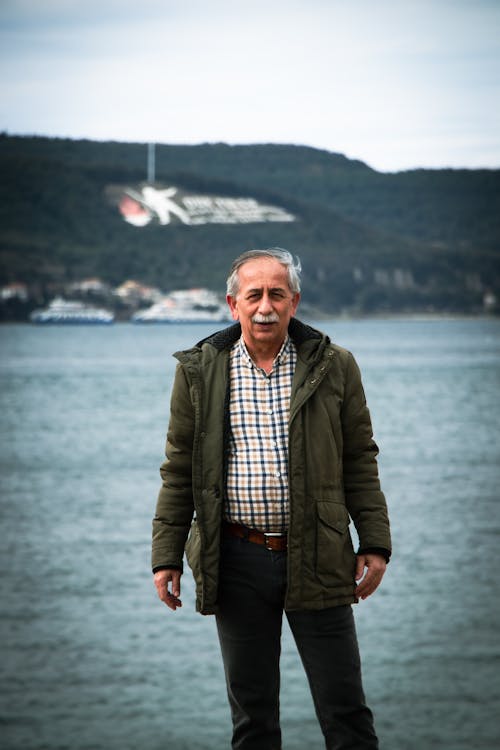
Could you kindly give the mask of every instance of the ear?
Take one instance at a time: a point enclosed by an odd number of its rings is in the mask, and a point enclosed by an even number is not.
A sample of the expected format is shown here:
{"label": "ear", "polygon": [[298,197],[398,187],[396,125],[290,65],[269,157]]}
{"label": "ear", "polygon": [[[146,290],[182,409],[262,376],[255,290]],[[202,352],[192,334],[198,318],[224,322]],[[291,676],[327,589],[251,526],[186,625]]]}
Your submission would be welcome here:
{"label": "ear", "polygon": [[298,292],[293,295],[292,302],[292,316],[294,316],[297,308],[300,301],[301,296],[299,292]]}
{"label": "ear", "polygon": [[235,321],[239,319],[239,315],[237,310],[237,306],[236,299],[230,295],[227,295],[226,298],[227,303],[229,306],[231,313],[232,317]]}

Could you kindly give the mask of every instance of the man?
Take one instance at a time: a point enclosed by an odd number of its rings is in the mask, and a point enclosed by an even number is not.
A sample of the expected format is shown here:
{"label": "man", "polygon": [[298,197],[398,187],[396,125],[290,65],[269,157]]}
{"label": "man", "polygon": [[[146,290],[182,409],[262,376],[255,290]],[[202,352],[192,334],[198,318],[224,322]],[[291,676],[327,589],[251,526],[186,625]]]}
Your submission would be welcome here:
{"label": "man", "polygon": [[[153,572],[158,595],[173,611],[180,606],[180,583],[184,548],[197,584],[197,610],[216,616],[233,723],[232,747],[239,750],[277,750],[282,747],[279,720],[279,662],[282,616],[285,611],[304,666],[327,748],[378,748],[371,710],[365,705],[351,604],[372,594],[380,583],[391,552],[386,502],[379,486],[375,445],[359,372],[351,353],[331,343],[328,337],[294,318],[300,297],[299,266],[285,249],[274,248],[246,252],[234,261],[227,285],[227,300],[236,324],[175,355],[179,360],[172,395],[166,455],[161,471],[163,481],[153,525]],[[355,555],[348,527],[352,517],[361,546]]]}

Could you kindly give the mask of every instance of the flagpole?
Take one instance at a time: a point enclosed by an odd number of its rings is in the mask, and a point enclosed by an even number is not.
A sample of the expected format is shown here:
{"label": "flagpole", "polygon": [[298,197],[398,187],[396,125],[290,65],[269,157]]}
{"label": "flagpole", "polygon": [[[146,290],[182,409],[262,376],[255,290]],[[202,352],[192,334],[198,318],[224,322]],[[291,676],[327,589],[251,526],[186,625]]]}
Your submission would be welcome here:
{"label": "flagpole", "polygon": [[149,184],[154,184],[155,180],[155,143],[148,143],[147,169],[147,180]]}

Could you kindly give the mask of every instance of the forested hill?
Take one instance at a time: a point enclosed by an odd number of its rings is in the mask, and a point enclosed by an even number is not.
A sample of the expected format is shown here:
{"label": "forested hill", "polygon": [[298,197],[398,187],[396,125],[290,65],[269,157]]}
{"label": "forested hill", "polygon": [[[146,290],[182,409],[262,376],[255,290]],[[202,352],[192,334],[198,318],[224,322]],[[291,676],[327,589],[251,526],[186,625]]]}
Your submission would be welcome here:
{"label": "forested hill", "polygon": [[[191,286],[206,286],[222,292],[228,265],[235,254],[252,247],[279,245],[300,256],[304,271],[303,296],[306,303],[328,313],[423,310],[480,312],[487,300],[488,309],[495,310],[495,298],[500,300],[500,170],[417,170],[385,175],[342,155],[300,146],[203,144],[198,146],[156,145],[154,187],[180,203],[177,212],[155,222],[141,212],[142,188],[146,183],[147,146],[143,144],[108,143],[5,135],[0,136],[1,199],[0,204],[0,286],[16,282],[27,284],[34,304],[64,288],[65,284],[91,276],[115,286],[130,278],[166,291]],[[136,206],[126,222],[118,195],[128,185],[127,202]],[[211,215],[201,214],[210,205]]]}

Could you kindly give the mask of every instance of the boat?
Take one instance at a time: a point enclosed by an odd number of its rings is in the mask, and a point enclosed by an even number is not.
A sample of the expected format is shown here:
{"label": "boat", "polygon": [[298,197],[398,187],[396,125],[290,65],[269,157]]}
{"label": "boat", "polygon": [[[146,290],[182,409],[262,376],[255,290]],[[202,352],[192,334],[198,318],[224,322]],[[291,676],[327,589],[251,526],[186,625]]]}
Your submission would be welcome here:
{"label": "boat", "polygon": [[107,310],[84,304],[83,302],[67,300],[61,297],[56,297],[49,304],[47,308],[34,310],[30,316],[31,322],[38,324],[75,324],[82,325],[111,324],[114,320],[114,314]]}
{"label": "boat", "polygon": [[140,324],[153,323],[172,323],[176,324],[185,323],[225,323],[231,320],[229,309],[226,305],[221,303],[215,293],[207,289],[196,288],[192,289],[175,291],[163,297],[148,308],[137,312],[131,318],[131,322]]}

